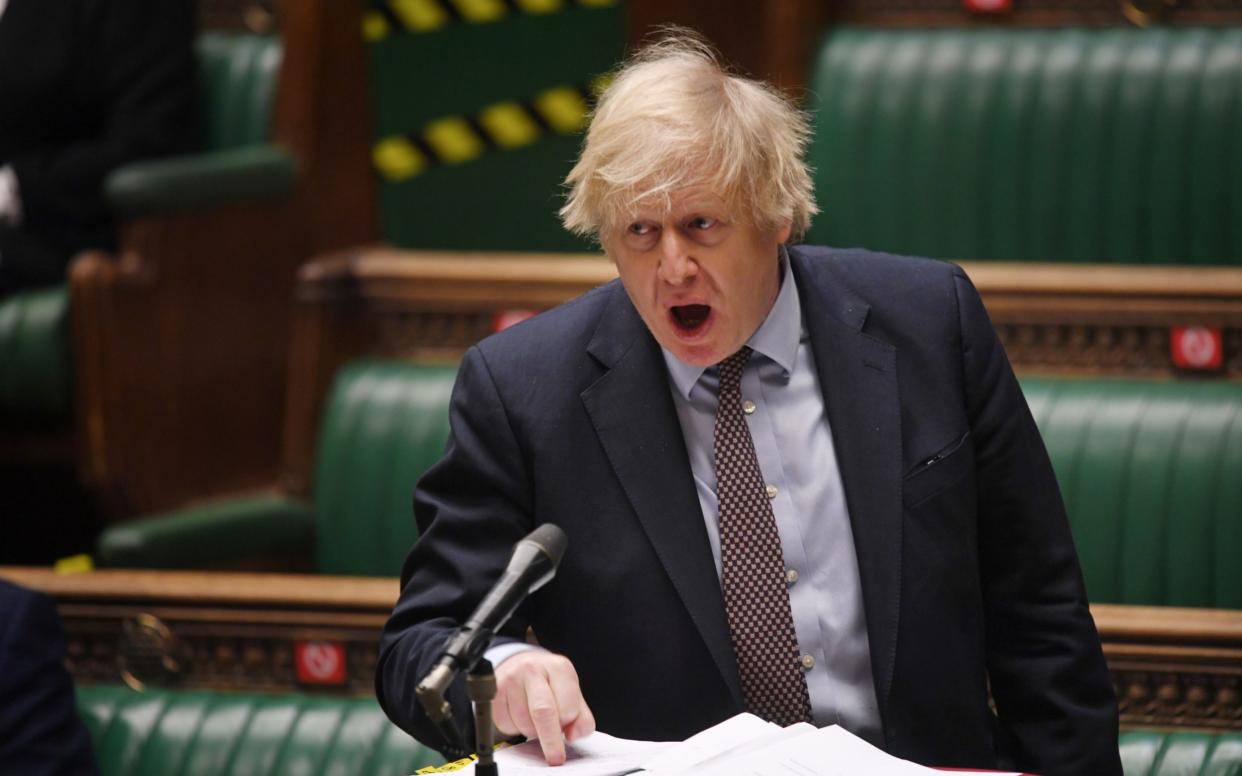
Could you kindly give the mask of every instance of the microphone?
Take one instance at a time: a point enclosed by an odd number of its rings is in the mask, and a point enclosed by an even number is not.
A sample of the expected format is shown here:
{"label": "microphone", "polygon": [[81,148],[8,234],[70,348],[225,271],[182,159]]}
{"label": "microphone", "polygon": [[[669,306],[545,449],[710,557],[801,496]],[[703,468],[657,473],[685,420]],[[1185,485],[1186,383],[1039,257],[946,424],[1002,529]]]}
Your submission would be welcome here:
{"label": "microphone", "polygon": [[416,694],[430,717],[447,735],[453,720],[444,694],[458,672],[472,669],[490,644],[495,631],[505,624],[522,601],[553,578],[569,542],[564,531],[553,524],[543,524],[516,544],[505,571],[463,626],[453,633],[446,642],[437,665],[416,688]]}

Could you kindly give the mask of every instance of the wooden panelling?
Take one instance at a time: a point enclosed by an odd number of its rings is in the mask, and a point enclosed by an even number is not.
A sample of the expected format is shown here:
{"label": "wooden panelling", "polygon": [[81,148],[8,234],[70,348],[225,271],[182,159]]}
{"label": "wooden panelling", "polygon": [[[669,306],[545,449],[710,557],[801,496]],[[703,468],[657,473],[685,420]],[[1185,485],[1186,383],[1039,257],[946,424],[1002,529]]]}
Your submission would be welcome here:
{"label": "wooden panelling", "polygon": [[[497,313],[508,310],[543,310],[616,277],[614,265],[600,255],[480,254],[400,251],[378,246],[325,257],[302,268],[296,295],[294,360],[286,420],[283,487],[304,494],[308,486],[316,422],[332,373],[349,359],[366,356],[440,361],[457,359],[465,348],[492,332]],[[1098,265],[962,263],[981,294],[1016,370],[1024,373],[1171,377],[1179,374],[1171,358],[1170,331],[1174,325],[1219,328],[1223,341],[1223,376],[1242,380],[1242,270],[1231,268],[1122,267]]]}
{"label": "wooden panelling", "polygon": [[795,96],[800,96],[814,57],[828,24],[840,24],[885,27],[984,27],[1007,26],[1040,27],[1186,25],[1242,25],[1242,5],[1232,0],[1013,0],[1008,11],[999,13],[972,13],[963,0],[774,0],[760,3],[743,0],[628,0],[627,38],[633,46],[655,34],[661,25],[676,24],[703,32],[727,60],[748,75],[770,81]]}
{"label": "wooden panelling", "polygon": [[1051,26],[1139,25],[1166,24],[1190,25],[1235,24],[1242,20],[1242,8],[1229,0],[1012,0],[1009,11],[997,13],[977,13],[967,10],[964,0],[836,0],[834,4],[838,23],[914,27],[980,25]]}
{"label": "wooden panelling", "polygon": [[221,208],[126,223],[117,255],[95,253],[79,257],[71,271],[78,433],[84,479],[101,495],[112,520],[167,509],[217,494],[272,485],[279,477],[295,278],[298,266],[310,255],[375,240],[377,224],[369,158],[370,132],[363,43],[359,29],[362,0],[335,0],[329,4],[292,0],[282,3],[216,2],[202,8],[208,22],[276,10],[283,50],[273,121],[273,141],[295,152],[299,178],[292,194],[282,202]]}
{"label": "wooden panelling", "polygon": [[1242,729],[1242,611],[1108,605],[1094,605],[1092,609],[1117,691],[1123,728],[1171,727],[1209,730]]}
{"label": "wooden panelling", "polygon": [[68,666],[78,682],[88,684],[126,682],[134,686],[180,686],[230,690],[287,690],[306,686],[297,676],[296,653],[298,643],[325,642],[340,646],[345,658],[345,679],[342,683],[313,686],[320,691],[356,694],[372,693],[378,635],[397,597],[397,579],[198,572],[103,571],[61,576],[48,570],[0,568],[0,577],[50,594],[57,600],[66,636]]}
{"label": "wooden panelling", "polygon": [[[81,683],[114,683],[123,677],[132,683],[242,690],[282,690],[302,687],[295,666],[296,644],[309,641],[336,642],[346,655],[346,682],[320,689],[330,692],[371,693],[377,638],[398,595],[397,579],[196,572],[101,571],[63,576],[44,569],[0,568],[0,577],[47,592],[57,599],[67,638],[70,669]],[[1123,727],[1171,727],[1213,730],[1242,728],[1242,611],[1097,605],[1091,607],[1118,690]]]}
{"label": "wooden panelling", "polygon": [[752,2],[748,0],[627,0],[627,37],[632,47],[658,34],[661,26],[673,24],[697,30],[717,48],[724,60],[748,76],[766,80],[797,96],[810,69],[813,54],[832,15],[834,0],[777,0],[773,2]]}

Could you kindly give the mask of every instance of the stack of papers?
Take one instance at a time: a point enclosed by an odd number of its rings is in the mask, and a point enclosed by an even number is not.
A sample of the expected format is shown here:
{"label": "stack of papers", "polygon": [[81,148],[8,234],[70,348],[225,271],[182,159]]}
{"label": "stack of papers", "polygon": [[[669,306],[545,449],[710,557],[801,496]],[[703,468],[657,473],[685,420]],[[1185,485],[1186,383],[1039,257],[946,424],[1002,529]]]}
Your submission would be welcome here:
{"label": "stack of papers", "polygon": [[[744,712],[682,742],[655,742],[621,739],[598,732],[567,745],[567,762],[559,766],[546,765],[537,740],[497,751],[495,757],[500,776],[624,776],[629,773],[656,776],[846,776],[920,776],[942,772],[893,757],[836,725],[820,729],[803,722],[784,728]],[[472,774],[475,768],[471,764],[457,773]]]}

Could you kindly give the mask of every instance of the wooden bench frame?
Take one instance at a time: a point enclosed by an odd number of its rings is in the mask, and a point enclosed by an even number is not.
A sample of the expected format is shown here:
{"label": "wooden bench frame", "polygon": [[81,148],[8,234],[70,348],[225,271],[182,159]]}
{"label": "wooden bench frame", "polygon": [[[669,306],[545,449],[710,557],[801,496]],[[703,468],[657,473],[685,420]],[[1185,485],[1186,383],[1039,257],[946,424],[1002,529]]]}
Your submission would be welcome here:
{"label": "wooden bench frame", "polygon": [[[296,289],[290,389],[286,407],[282,488],[298,495],[308,491],[317,421],[332,376],[343,363],[361,356],[454,362],[465,349],[493,331],[497,314],[509,310],[542,310],[565,301],[617,276],[614,266],[600,254],[463,253],[406,251],[383,247],[367,247],[322,257],[302,267]],[[1174,326],[1204,326],[1222,331],[1223,377],[1242,381],[1242,268],[1191,268],[962,262],[982,296],[1016,370],[1025,374],[1168,377],[1179,374],[1170,356],[1170,329]]]}
{"label": "wooden bench frame", "polygon": [[[67,635],[69,668],[80,683],[111,683],[122,679],[138,687],[146,683],[228,690],[314,690],[352,694],[371,694],[378,635],[397,598],[397,579],[197,572],[103,571],[59,576],[50,570],[1,567],[0,576],[56,597]],[[1242,728],[1242,611],[1096,604],[1092,609],[1119,696],[1123,728],[1170,728],[1215,731]],[[346,657],[346,681],[335,685],[309,685],[299,680],[294,660],[298,643],[327,641],[341,646]]]}

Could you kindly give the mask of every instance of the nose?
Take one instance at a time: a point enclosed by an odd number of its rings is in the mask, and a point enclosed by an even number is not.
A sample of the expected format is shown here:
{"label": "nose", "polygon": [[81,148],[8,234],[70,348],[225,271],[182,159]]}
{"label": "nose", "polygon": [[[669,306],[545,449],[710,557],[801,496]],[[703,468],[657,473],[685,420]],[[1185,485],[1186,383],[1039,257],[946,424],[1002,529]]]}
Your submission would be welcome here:
{"label": "nose", "polygon": [[659,276],[662,281],[671,285],[681,285],[692,279],[697,273],[698,268],[696,260],[691,256],[691,245],[677,229],[668,228],[661,230]]}

